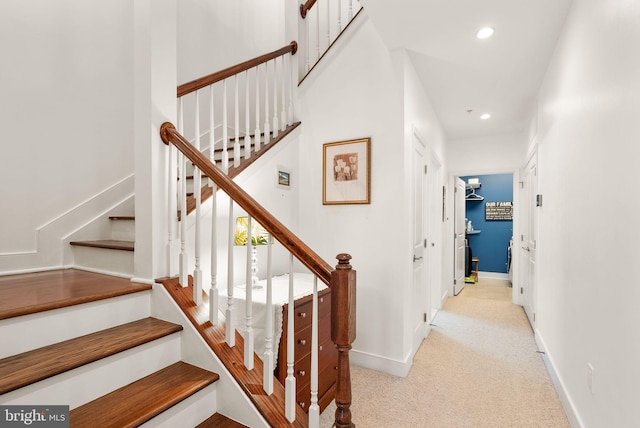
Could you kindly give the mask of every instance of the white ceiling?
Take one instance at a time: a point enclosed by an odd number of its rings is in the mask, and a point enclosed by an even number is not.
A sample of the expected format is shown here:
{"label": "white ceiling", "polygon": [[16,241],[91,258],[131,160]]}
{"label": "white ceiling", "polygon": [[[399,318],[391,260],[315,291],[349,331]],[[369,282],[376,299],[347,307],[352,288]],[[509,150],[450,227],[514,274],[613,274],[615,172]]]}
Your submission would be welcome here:
{"label": "white ceiling", "polygon": [[[526,127],[536,96],[572,0],[360,0],[389,50],[406,49],[430,98],[449,140],[523,131]],[[475,37],[477,30],[485,26],[495,27],[495,34],[490,39],[480,40]],[[491,113],[491,119],[483,121],[478,117],[485,112]]]}

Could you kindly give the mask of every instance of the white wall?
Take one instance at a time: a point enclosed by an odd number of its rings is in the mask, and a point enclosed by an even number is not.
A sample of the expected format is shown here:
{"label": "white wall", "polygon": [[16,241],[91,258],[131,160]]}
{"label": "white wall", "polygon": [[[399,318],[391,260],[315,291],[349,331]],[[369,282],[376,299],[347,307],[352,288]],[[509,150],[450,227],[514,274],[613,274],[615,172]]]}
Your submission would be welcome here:
{"label": "white wall", "polygon": [[[425,157],[430,173],[427,178],[424,197],[426,205],[425,210],[424,238],[428,240],[428,246],[425,255],[425,265],[426,273],[425,282],[432,288],[427,290],[429,307],[425,312],[430,313],[430,308],[442,308],[442,295],[446,290],[444,279],[445,273],[450,272],[444,269],[446,257],[444,252],[447,247],[445,238],[446,222],[442,222],[442,186],[446,181],[446,155],[445,151],[446,141],[443,130],[427,94],[406,51],[396,53],[403,65],[404,101],[404,118],[405,164],[412,165],[414,132],[426,144]],[[415,298],[410,291],[405,294],[405,308],[413,308]],[[412,174],[408,174],[405,192],[410,192],[414,184]],[[405,315],[408,331],[412,330],[411,311],[406,310]],[[413,270],[412,254],[404,260],[406,269]],[[411,192],[404,196],[413,203]],[[412,213],[415,208],[412,203],[408,208]],[[413,344],[413,349],[417,349],[419,344]],[[413,247],[410,239],[407,247]],[[438,163],[440,168],[435,168]]]}
{"label": "white wall", "polygon": [[[348,36],[337,43],[337,48],[300,86],[300,113],[303,126],[301,157],[302,188],[306,190],[300,194],[300,236],[333,265],[338,253],[347,252],[353,256],[352,263],[357,272],[357,335],[351,355],[352,363],[404,376],[410,366],[411,338],[404,315],[412,283],[411,264],[411,198],[409,189],[411,165],[406,159],[405,110],[403,85],[405,64],[403,55],[389,53],[365,14],[361,14],[350,28]],[[327,143],[371,136],[371,203],[367,205],[322,205],[322,144]],[[412,120],[431,141],[432,118],[417,118],[427,107],[417,102],[409,102]]]}
{"label": "white wall", "polygon": [[177,25],[178,29],[178,83],[181,84],[280,48],[292,40],[285,40],[284,5],[286,0],[237,1],[211,0],[179,0],[178,5]]}
{"label": "white wall", "polygon": [[[539,147],[539,174],[543,205],[540,210],[537,333],[559,378],[563,398],[572,405],[577,419],[583,427],[622,426],[639,426],[638,387],[640,380],[640,342],[638,338],[640,289],[635,278],[640,252],[637,243],[637,211],[636,186],[640,145],[640,53],[637,42],[640,38],[640,3],[635,0],[575,0],[540,92],[536,141]],[[594,392],[590,391],[587,379],[587,363],[594,367]]]}
{"label": "white wall", "polygon": [[[121,0],[94,2],[31,0],[6,0],[0,6],[0,49],[4,55],[0,83],[0,126],[4,132],[0,171],[2,209],[0,217],[0,270],[10,270],[19,253],[35,253],[37,230],[47,223],[105,191],[133,173],[133,9],[130,1]],[[37,263],[61,264],[61,252],[57,254],[46,262],[38,258]]]}

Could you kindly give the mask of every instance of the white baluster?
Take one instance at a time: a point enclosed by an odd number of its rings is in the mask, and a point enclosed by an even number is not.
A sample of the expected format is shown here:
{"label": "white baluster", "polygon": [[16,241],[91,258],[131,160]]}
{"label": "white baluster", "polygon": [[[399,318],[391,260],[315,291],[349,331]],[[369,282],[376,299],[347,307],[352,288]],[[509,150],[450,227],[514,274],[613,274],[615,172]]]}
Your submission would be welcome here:
{"label": "white baluster", "polygon": [[[187,157],[181,154],[179,157],[180,159],[180,208],[181,218],[180,222],[181,248],[179,260],[179,282],[184,287],[188,286],[188,267],[187,236],[187,187],[186,183]],[[178,125],[178,132],[182,135],[184,135],[183,126],[184,121],[183,106],[183,99],[179,98]]]}
{"label": "white baluster", "polygon": [[227,82],[226,78],[223,82],[223,96],[222,103],[223,107],[222,130],[223,135],[222,160],[222,166],[224,174],[228,174],[229,166],[228,141],[228,117],[227,94]]}
{"label": "white baluster", "polygon": [[272,126],[273,136],[275,139],[278,135],[279,124],[278,117],[278,81],[277,62],[277,58],[274,58],[273,65],[274,63],[273,85],[274,89],[273,94],[273,122]]}
{"label": "white baluster", "polygon": [[217,272],[218,274],[217,258],[217,186],[213,183],[212,205],[211,218],[212,216],[211,233],[211,287],[209,293],[209,318],[212,325],[217,325],[219,321],[219,291],[217,287]]}
{"label": "white baluster", "polygon": [[[201,250],[201,197],[202,189],[201,178],[202,172],[196,167],[193,168],[193,190],[196,201],[195,228],[195,265],[193,275],[193,300],[196,305],[202,304],[202,273],[200,260]],[[199,91],[195,91],[195,148],[199,151],[201,150],[200,143],[200,120]]]}
{"label": "white baluster", "polygon": [[349,0],[348,7],[348,21],[349,23],[352,19],[353,17],[353,9],[352,0]]}
{"label": "white baluster", "polygon": [[337,33],[338,35],[341,33],[342,29],[342,21],[341,16],[342,18],[342,0],[338,0],[338,8],[337,27]]}
{"label": "white baluster", "polygon": [[[210,87],[209,120],[210,125],[209,142],[209,159],[214,165],[216,164],[215,155],[215,132],[214,95],[214,86],[210,84],[209,89]],[[214,187],[214,182],[210,177],[208,180],[208,187]],[[213,193],[215,196],[215,188]]]}
{"label": "white baluster", "polygon": [[168,222],[167,227],[168,234],[167,239],[168,275],[173,277],[175,266],[173,263],[176,258],[174,247],[178,232],[177,225],[177,216],[179,196],[178,185],[179,154],[176,148],[171,144],[169,144],[168,166],[169,164],[167,182],[168,199],[167,210],[168,208],[167,218]]}
{"label": "white baluster", "polygon": [[294,120],[293,103],[293,97],[294,75],[294,66],[295,62],[292,57],[292,55],[287,55],[288,60],[289,64],[289,97],[288,120],[288,125],[292,125]]}
{"label": "white baluster", "polygon": [[287,106],[285,94],[286,88],[287,68],[285,65],[285,56],[281,56],[281,73],[282,77],[281,88],[281,92],[282,108],[280,116],[281,116],[280,121],[280,128],[282,131],[286,130],[287,122]]}
{"label": "white baluster", "polygon": [[287,322],[287,375],[285,381],[285,415],[290,422],[295,421],[296,399],[296,379],[294,375],[294,362],[295,355],[294,348],[295,344],[294,339],[294,292],[293,255],[290,255],[289,270],[289,292]]}
{"label": "white baluster", "polygon": [[319,60],[321,55],[320,48],[320,9],[319,4],[317,4],[316,11],[316,64]]}
{"label": "white baluster", "polygon": [[326,11],[327,32],[326,36],[327,42],[327,46],[327,50],[331,44],[331,25],[330,6],[331,0],[329,0],[325,3],[327,4]]}
{"label": "white baluster", "polygon": [[[217,325],[219,321],[219,291],[217,285],[217,272],[218,274],[217,262],[217,187],[211,178],[209,178],[209,186],[212,187],[212,211],[211,216],[212,220],[211,229],[211,285],[209,293],[209,318],[212,325]],[[209,105],[210,118],[209,160],[215,165],[215,129],[214,98],[214,86],[210,84],[210,107]]]}
{"label": "white baluster", "polygon": [[266,145],[270,142],[271,136],[270,125],[269,104],[270,104],[269,97],[269,72],[268,61],[265,64],[265,116],[264,133],[265,137],[264,144]]}
{"label": "white baluster", "polygon": [[234,151],[234,160],[233,164],[235,168],[239,167],[240,163],[240,158],[241,154],[240,149],[240,129],[239,106],[239,79],[237,73],[234,80],[235,84],[235,119],[234,123],[235,131],[235,139],[233,147]]}
{"label": "white baluster", "polygon": [[247,370],[252,370],[254,367],[254,333],[252,325],[252,265],[252,236],[251,232],[252,226],[252,220],[251,216],[248,216],[247,223],[247,240],[246,267],[245,290],[245,324],[246,328],[244,336],[244,363]]}
{"label": "white baluster", "polygon": [[267,280],[266,301],[265,342],[265,350],[263,358],[263,389],[267,395],[272,395],[274,388],[273,377],[274,369],[273,336],[273,314],[272,291],[272,239],[271,235],[268,235],[267,254]]}
{"label": "white baluster", "polygon": [[254,147],[254,151],[256,152],[260,150],[261,141],[260,120],[260,99],[259,70],[260,66],[256,66],[256,73],[255,79],[256,93],[256,125],[254,141],[255,146]]}
{"label": "white baluster", "polygon": [[312,314],[312,327],[311,350],[311,367],[310,390],[311,394],[309,412],[309,428],[319,428],[319,423],[320,409],[318,405],[318,322],[318,307],[317,276],[314,275],[313,287]]}
{"label": "white baluster", "polygon": [[305,74],[309,72],[310,68],[310,59],[311,53],[310,43],[311,45],[310,38],[311,31],[310,26],[310,19],[308,20],[304,20],[304,24],[306,29],[306,46],[305,51],[306,55]]}
{"label": "white baluster", "polygon": [[233,264],[233,247],[234,235],[233,200],[229,197],[228,245],[227,249],[228,251],[227,287],[227,299],[228,303],[226,311],[226,343],[231,347],[235,346],[235,310],[233,298],[234,285]]}
{"label": "white baluster", "polygon": [[249,159],[251,156],[251,144],[252,140],[250,134],[250,106],[249,85],[249,69],[245,73],[245,133],[244,146],[245,144],[244,157],[245,159]]}

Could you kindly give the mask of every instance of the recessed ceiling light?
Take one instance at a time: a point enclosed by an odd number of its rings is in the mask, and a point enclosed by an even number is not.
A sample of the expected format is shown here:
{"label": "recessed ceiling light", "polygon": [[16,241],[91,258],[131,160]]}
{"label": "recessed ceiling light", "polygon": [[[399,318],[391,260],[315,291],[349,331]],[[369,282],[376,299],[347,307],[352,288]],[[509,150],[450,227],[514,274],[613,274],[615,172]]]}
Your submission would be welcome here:
{"label": "recessed ceiling light", "polygon": [[482,120],[489,120],[487,119],[491,118],[491,115],[489,113],[485,113],[480,116],[481,121]]}
{"label": "recessed ceiling light", "polygon": [[491,27],[485,27],[481,29],[476,33],[476,37],[479,39],[485,39],[491,37],[494,33],[494,29]]}

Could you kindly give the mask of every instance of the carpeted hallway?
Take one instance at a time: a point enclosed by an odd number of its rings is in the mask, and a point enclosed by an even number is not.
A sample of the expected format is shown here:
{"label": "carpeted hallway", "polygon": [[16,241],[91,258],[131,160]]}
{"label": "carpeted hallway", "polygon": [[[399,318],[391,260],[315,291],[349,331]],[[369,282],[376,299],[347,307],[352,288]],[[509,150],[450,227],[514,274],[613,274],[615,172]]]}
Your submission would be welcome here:
{"label": "carpeted hallway", "polygon": [[[478,284],[468,284],[458,296],[448,299],[444,307],[434,319],[432,330],[416,354],[413,366],[406,379],[352,366],[353,396],[352,410],[354,423],[361,428],[398,427],[518,427],[555,428],[570,427],[541,357],[536,351],[536,345],[530,325],[522,308],[511,303],[511,290],[507,281],[481,278]],[[321,427],[331,427],[335,410],[333,403],[322,414]]]}

